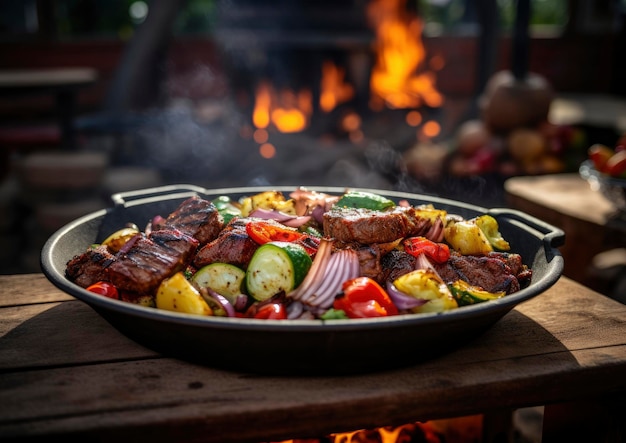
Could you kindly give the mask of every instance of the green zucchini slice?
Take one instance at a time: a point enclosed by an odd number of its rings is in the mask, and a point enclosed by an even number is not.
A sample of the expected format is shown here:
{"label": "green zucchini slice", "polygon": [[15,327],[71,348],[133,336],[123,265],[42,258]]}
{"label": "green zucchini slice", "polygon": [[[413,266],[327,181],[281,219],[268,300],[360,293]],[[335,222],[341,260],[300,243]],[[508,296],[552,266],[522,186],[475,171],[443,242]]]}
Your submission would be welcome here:
{"label": "green zucchini slice", "polygon": [[258,248],[252,258],[246,272],[246,285],[249,295],[259,301],[267,300],[273,296],[282,292],[288,293],[298,286],[303,280],[311,266],[312,260],[304,248],[298,244],[286,242],[269,242]]}
{"label": "green zucchini slice", "polygon": [[236,297],[243,292],[243,284],[245,280],[245,271],[231,264],[225,263],[212,263],[199,269],[191,278],[192,282],[201,287],[206,287],[211,289],[224,297],[233,304],[236,302]]}

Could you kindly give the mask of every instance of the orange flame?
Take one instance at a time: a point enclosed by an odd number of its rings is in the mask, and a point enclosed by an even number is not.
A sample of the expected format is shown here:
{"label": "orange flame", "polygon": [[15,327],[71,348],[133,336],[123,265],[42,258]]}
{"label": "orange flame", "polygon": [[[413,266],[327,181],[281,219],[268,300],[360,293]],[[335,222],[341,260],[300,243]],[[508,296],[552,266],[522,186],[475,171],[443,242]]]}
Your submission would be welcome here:
{"label": "orange flame", "polygon": [[255,97],[255,103],[253,111],[252,118],[255,127],[261,129],[267,129],[271,123],[281,132],[288,133],[299,132],[305,129],[308,123],[309,118],[312,113],[312,93],[308,90],[302,90],[296,93],[290,90],[284,90],[277,94],[272,87],[266,81],[258,85]]}
{"label": "orange flame", "polygon": [[415,108],[425,104],[431,107],[440,107],[443,102],[443,97],[437,90],[435,86],[435,76],[430,72],[418,72],[418,68],[422,65],[426,58],[426,53],[421,38],[423,25],[421,20],[414,16],[409,16],[405,11],[405,0],[373,0],[368,7],[368,15],[375,29],[377,38],[375,45],[376,53],[376,61],[371,73],[370,84],[372,99],[385,102],[391,108]]}
{"label": "orange flame", "polygon": [[339,104],[347,101],[353,98],[354,94],[354,88],[349,84],[344,82],[344,78],[345,72],[330,61],[323,62],[322,70],[320,103],[320,108],[325,112],[330,112]]}

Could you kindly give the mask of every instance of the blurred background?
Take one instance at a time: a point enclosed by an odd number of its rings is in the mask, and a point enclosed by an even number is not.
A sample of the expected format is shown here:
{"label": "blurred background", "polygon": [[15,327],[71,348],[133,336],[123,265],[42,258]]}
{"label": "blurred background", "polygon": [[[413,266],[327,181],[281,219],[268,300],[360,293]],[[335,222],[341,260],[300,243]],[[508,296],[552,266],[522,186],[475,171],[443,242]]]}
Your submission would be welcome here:
{"label": "blurred background", "polygon": [[55,230],[79,216],[107,206],[113,193],[175,183],[188,183],[211,188],[228,186],[323,185],[401,190],[457,199],[488,207],[507,206],[503,184],[511,177],[576,173],[592,142],[615,146],[626,129],[626,1],[622,0],[161,0],[24,0],[0,3],[0,148],[2,155],[0,191],[0,273],[38,272],[40,247]]}

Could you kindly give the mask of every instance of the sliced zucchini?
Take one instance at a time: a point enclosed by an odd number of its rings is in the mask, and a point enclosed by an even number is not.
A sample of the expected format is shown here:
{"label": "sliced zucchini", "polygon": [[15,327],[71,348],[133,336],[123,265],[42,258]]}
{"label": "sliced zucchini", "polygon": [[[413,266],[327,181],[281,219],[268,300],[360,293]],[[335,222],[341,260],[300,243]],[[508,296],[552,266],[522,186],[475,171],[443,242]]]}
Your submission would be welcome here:
{"label": "sliced zucchini", "polygon": [[503,291],[501,292],[491,293],[486,291],[481,288],[471,285],[467,282],[462,280],[457,280],[457,281],[449,285],[448,286],[453,296],[457,301],[460,306],[464,306],[501,298],[507,294]]}
{"label": "sliced zucchini", "polygon": [[191,314],[206,315],[213,315],[212,310],[196,288],[185,278],[183,273],[180,272],[175,274],[161,283],[157,291],[156,300],[156,307],[160,309]]}
{"label": "sliced zucchini", "polygon": [[211,289],[226,298],[231,304],[235,304],[237,296],[242,293],[242,287],[246,276],[245,271],[231,264],[223,263],[213,263],[203,267],[196,272],[191,279],[193,283],[201,287],[206,287]]}
{"label": "sliced zucchini", "polygon": [[302,281],[311,267],[312,261],[309,255],[301,245],[287,242],[270,242],[263,245],[256,250],[246,271],[246,287],[250,296],[259,301],[266,300],[281,292],[288,293],[298,286]]}

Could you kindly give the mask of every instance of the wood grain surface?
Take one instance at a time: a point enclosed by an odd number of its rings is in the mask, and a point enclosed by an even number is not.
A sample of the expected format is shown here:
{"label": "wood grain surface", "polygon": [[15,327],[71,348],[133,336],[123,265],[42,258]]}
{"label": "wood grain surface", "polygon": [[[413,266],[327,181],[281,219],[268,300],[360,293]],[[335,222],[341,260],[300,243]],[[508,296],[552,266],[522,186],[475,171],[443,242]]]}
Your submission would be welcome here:
{"label": "wood grain surface", "polygon": [[[597,398],[626,391],[626,307],[565,277],[544,293],[518,306],[482,335],[454,352],[412,367],[369,374],[337,377],[276,377],[217,370],[161,356],[141,346],[119,333],[87,305],[59,291],[41,275],[0,276],[0,441],[23,437],[49,439],[52,435],[102,441],[152,441],[255,442],[321,436],[329,433],[530,406]],[[395,358],[381,350],[371,351],[379,358]]]}

